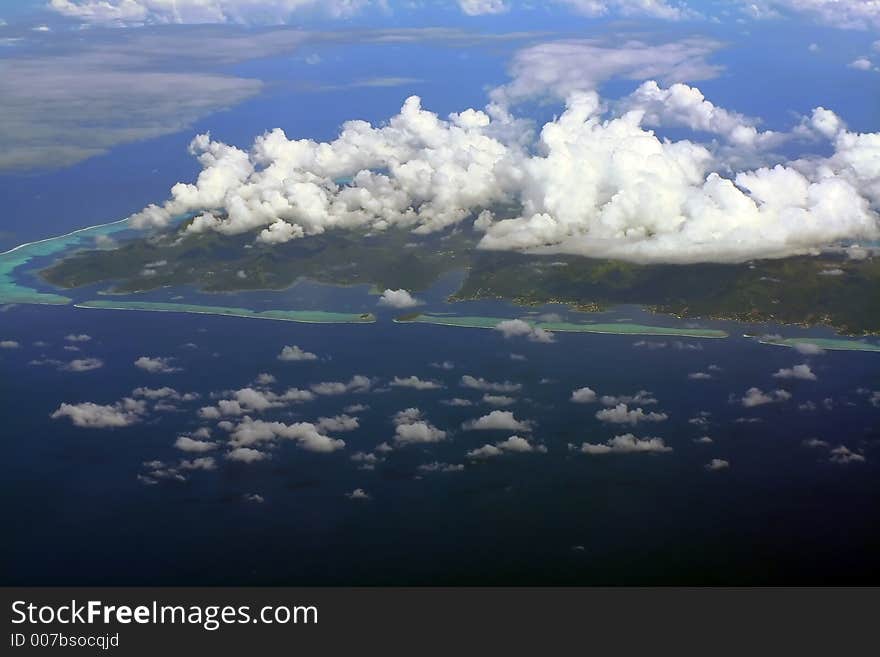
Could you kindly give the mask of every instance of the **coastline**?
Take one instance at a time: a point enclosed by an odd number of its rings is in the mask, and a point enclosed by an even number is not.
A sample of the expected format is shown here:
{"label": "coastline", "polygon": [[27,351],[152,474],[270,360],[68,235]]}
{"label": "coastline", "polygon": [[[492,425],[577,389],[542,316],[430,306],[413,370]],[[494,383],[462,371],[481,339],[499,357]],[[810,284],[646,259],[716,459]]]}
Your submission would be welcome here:
{"label": "coastline", "polygon": [[282,310],[254,311],[242,308],[205,306],[159,302],[86,301],[74,304],[74,308],[87,309],[156,312],[210,315],[315,324],[358,324],[375,323],[376,319],[372,314],[357,314],[335,313],[320,311],[304,311]]}
{"label": "coastline", "polygon": [[[578,324],[563,322],[535,322],[531,326],[553,332],[586,333],[617,335],[675,337],[705,339],[723,339],[730,336],[725,331],[710,329],[681,329],[670,327],[649,326],[629,323],[613,324]],[[403,324],[412,323],[461,327],[465,328],[494,329],[497,324],[511,318],[438,316],[432,315],[420,315],[411,319],[393,319],[395,323]]]}
{"label": "coastline", "polygon": [[829,351],[846,351],[869,352],[880,353],[880,346],[869,343],[852,340],[828,338],[786,338],[779,340],[767,340],[758,338],[757,342],[767,345],[794,348],[799,344],[812,344]]}

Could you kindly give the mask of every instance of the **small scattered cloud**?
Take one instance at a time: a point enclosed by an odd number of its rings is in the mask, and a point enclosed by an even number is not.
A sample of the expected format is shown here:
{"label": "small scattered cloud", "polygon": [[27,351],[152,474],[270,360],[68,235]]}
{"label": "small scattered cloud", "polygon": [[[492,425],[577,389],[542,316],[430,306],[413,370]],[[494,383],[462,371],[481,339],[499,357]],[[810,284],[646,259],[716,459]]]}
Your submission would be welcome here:
{"label": "small scattered cloud", "polygon": [[613,424],[624,424],[635,425],[644,422],[659,422],[667,420],[669,416],[665,413],[653,412],[646,413],[641,407],[630,409],[626,403],[620,403],[612,408],[601,410],[596,413],[596,418],[603,422]]}
{"label": "small scattered cloud", "polygon": [[482,396],[482,402],[491,406],[504,407],[513,405],[516,401],[516,399],[512,397],[503,395],[494,395],[487,393]]}
{"label": "small scattered cloud", "polygon": [[141,356],[134,361],[134,366],[151,374],[164,373],[173,373],[181,371],[182,369],[173,365],[173,358],[169,357],[155,357]]}
{"label": "small scattered cloud", "polygon": [[512,412],[508,411],[495,410],[481,417],[464,423],[462,426],[465,430],[494,430],[531,431],[532,427],[532,423],[528,421],[522,421],[517,419]]}
{"label": "small scattered cloud", "polygon": [[118,428],[130,426],[142,420],[148,410],[144,401],[127,398],[110,405],[103,405],[87,402],[74,404],[62,403],[57,410],[52,413],[50,417],[54,419],[68,418],[75,426],[85,428]]}
{"label": "small scattered cloud", "polygon": [[284,346],[277,357],[278,360],[286,362],[297,361],[313,361],[318,359],[317,355],[311,352],[306,351],[302,349],[297,345],[292,345],[290,346]]}
{"label": "small scattered cloud", "polygon": [[470,375],[463,375],[459,384],[463,387],[487,392],[508,393],[517,392],[522,389],[522,384],[514,383],[509,381],[499,382],[491,382],[481,377],[477,378]]}
{"label": "small scattered cloud", "polygon": [[573,391],[570,398],[571,402],[580,404],[593,403],[597,401],[597,395],[595,391],[588,387],[583,387]]}
{"label": "small scattered cloud", "polygon": [[395,376],[390,383],[391,387],[410,388],[420,390],[435,390],[444,388],[443,384],[432,380],[423,380],[416,376],[402,377]]}
{"label": "small scattered cloud", "polygon": [[101,368],[104,366],[104,361],[98,358],[86,358],[82,359],[75,359],[59,367],[59,370],[70,372],[86,372]]}
{"label": "small scattered cloud", "polygon": [[776,373],[772,374],[774,378],[785,379],[792,379],[814,381],[818,380],[817,376],[807,364],[802,364],[789,368],[785,368],[779,369]]}
{"label": "small scattered cloud", "polygon": [[230,461],[248,464],[259,462],[269,459],[271,457],[266,453],[252,448],[242,447],[238,447],[231,450],[225,454],[225,458]]}
{"label": "small scattered cloud", "polygon": [[647,453],[665,453],[673,451],[671,447],[667,446],[662,438],[651,437],[639,438],[630,433],[616,436],[604,443],[598,444],[585,442],[578,448],[572,445],[570,447],[583,453],[593,455],[616,454]]}
{"label": "small scattered cloud", "polygon": [[483,459],[492,458],[507,453],[546,453],[547,449],[544,445],[534,444],[525,438],[514,435],[503,441],[496,442],[495,444],[486,444],[481,447],[471,450],[466,453],[466,457],[472,459]]}
{"label": "small scattered cloud", "polygon": [[439,472],[443,473],[456,472],[460,472],[464,470],[464,464],[453,464],[435,461],[433,462],[419,465],[417,469],[420,472],[428,473]]}
{"label": "small scattered cloud", "polygon": [[369,392],[374,382],[368,377],[361,375],[355,375],[347,382],[322,382],[309,387],[316,395],[329,396],[340,395],[348,393],[364,393]]}
{"label": "small scattered cloud", "polygon": [[513,319],[499,322],[494,328],[502,333],[505,338],[524,337],[533,342],[544,343],[553,343],[555,339],[552,333],[539,327],[536,327],[525,321],[520,319]]}
{"label": "small scattered cloud", "polygon": [[739,400],[743,407],[750,408],[773,403],[780,403],[790,400],[792,396],[789,392],[779,389],[766,393],[756,387],[751,387]]}
{"label": "small scattered cloud", "polygon": [[422,304],[423,302],[413,297],[407,290],[403,289],[394,290],[390,289],[385,289],[378,302],[379,305],[400,309],[411,308]]}

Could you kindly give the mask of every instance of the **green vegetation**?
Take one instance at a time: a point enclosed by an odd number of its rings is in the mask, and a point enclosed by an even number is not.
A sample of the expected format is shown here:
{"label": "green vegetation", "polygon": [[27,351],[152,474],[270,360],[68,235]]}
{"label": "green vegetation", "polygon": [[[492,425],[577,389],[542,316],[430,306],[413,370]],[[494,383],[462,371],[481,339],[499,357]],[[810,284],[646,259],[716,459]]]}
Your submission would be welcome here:
{"label": "green vegetation", "polygon": [[459,233],[421,237],[404,230],[393,230],[377,235],[345,231],[330,231],[325,234],[271,246],[254,243],[253,235],[227,236],[216,233],[190,235],[173,230],[155,236],[133,240],[114,250],[94,250],[75,253],[42,271],[43,278],[51,284],[67,289],[104,282],[113,283],[111,293],[129,293],[171,286],[192,285],[208,292],[285,289],[301,278],[338,285],[373,284],[380,288],[425,289],[444,273],[467,266],[473,240]]}
{"label": "green vegetation", "polygon": [[[721,330],[653,326],[625,323],[610,323],[600,324],[560,322],[528,322],[534,327],[550,331],[633,335],[686,337],[697,338],[725,338],[729,335]],[[439,325],[489,329],[494,328],[507,318],[439,315],[426,313],[401,317],[394,321],[401,323],[422,323]]]}
{"label": "green vegetation", "polygon": [[302,311],[280,310],[254,311],[249,309],[229,307],[196,305],[177,303],[150,302],[112,301],[86,301],[75,305],[79,308],[86,308],[164,312],[173,312],[199,314],[206,314],[307,323],[370,323],[375,322],[375,317],[370,313],[358,314],[335,313],[320,311]]}
{"label": "green vegetation", "polygon": [[572,256],[540,256],[511,253],[477,252],[468,276],[454,299],[508,298],[524,304],[535,305],[553,302],[600,309],[621,304],[637,304],[657,312],[682,317],[698,317],[753,322],[773,322],[806,326],[825,325],[853,335],[880,333],[880,259],[852,261],[833,255],[796,257],[739,264],[647,265],[590,259]]}
{"label": "green vegetation", "polygon": [[284,289],[301,278],[336,285],[369,284],[379,291],[387,287],[423,291],[444,274],[456,270],[467,270],[466,279],[450,300],[503,298],[524,305],[563,303],[583,311],[595,312],[622,304],[633,304],[673,316],[832,327],[848,335],[880,334],[880,259],[853,261],[831,254],[736,264],[649,265],[579,257],[476,251],[476,233],[460,229],[424,236],[397,229],[375,234],[340,230],[272,246],[255,243],[252,235],[226,236],[216,233],[189,235],[175,227],[157,235],[130,240],[115,250],[82,250],[56,262],[40,273],[47,282],[66,289],[101,283],[109,284],[111,293],[128,293],[189,284],[209,292]]}

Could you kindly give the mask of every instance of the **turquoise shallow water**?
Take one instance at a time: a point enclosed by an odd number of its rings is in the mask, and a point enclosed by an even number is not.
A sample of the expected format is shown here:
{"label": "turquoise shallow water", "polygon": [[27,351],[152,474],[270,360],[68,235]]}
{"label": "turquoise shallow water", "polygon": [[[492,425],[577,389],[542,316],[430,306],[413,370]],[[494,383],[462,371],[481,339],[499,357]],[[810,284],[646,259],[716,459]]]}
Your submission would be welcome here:
{"label": "turquoise shallow water", "polygon": [[257,311],[245,308],[198,305],[179,303],[128,301],[88,301],[76,305],[77,308],[89,308],[111,310],[123,310],[203,314],[307,323],[375,323],[375,316],[366,313],[359,314],[318,311],[277,310]]}
{"label": "turquoise shallow water", "polygon": [[[67,251],[94,246],[98,238],[137,232],[124,220],[87,227],[65,234],[24,244],[0,254],[0,304],[74,305],[80,308],[158,312],[177,312],[312,323],[370,323],[377,320],[370,311],[374,307],[372,297],[368,307],[356,302],[353,307],[339,308],[337,291],[329,298],[306,304],[309,308],[303,309],[303,299],[264,298],[255,306],[250,305],[255,299],[236,298],[236,303],[222,305],[199,299],[197,303],[177,301],[180,297],[162,298],[144,298],[140,295],[126,300],[96,300],[70,297],[47,290],[42,291],[28,285],[29,265],[35,259],[60,256]],[[534,326],[556,332],[568,332],[724,339],[730,337],[727,332],[718,328],[698,328],[687,326],[659,326],[637,323],[597,323],[593,320],[583,320],[579,314],[576,321],[532,322]],[[445,294],[435,312],[423,313],[404,322],[410,323],[482,328],[493,328],[505,317],[494,317],[482,312],[446,313]],[[864,340],[841,339],[837,336],[823,337],[786,337],[775,340],[759,340],[768,344],[793,347],[802,342],[811,342],[827,350],[880,352],[880,346]],[[175,222],[184,221],[189,215],[176,217]],[[320,309],[329,306],[331,311]],[[259,308],[264,302],[268,307]]]}
{"label": "turquoise shallow water", "polygon": [[880,352],[880,346],[861,340],[825,338],[784,338],[782,339],[762,339],[758,341],[764,344],[782,346],[794,348],[803,344],[813,344],[825,350],[838,351],[853,351]]}
{"label": "turquoise shallow water", "polygon": [[[595,333],[622,335],[655,336],[674,336],[681,337],[722,339],[728,337],[727,333],[721,330],[707,329],[666,327],[629,323],[580,323],[555,321],[553,322],[530,322],[534,327],[557,332]],[[408,322],[460,327],[493,329],[506,318],[498,317],[470,316],[461,316],[441,314],[421,314],[416,317],[402,321],[403,324]]]}
{"label": "turquoise shallow water", "polygon": [[72,300],[66,296],[38,291],[21,283],[14,275],[15,271],[25,266],[35,258],[56,255],[70,248],[93,244],[98,237],[116,234],[130,229],[127,219],[119,221],[85,228],[62,235],[21,245],[0,255],[0,304],[47,304],[58,305],[69,304]]}

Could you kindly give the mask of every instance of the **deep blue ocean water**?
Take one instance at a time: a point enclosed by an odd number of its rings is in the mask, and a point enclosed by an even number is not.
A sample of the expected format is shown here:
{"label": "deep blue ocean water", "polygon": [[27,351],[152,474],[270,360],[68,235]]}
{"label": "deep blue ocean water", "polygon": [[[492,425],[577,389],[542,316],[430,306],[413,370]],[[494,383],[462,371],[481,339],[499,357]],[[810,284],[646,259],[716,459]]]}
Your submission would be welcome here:
{"label": "deep blue ocean water", "polygon": [[[499,584],[858,583],[877,582],[878,422],[879,413],[856,388],[878,388],[880,354],[836,352],[808,359],[819,381],[778,381],[771,373],[806,360],[794,351],[739,338],[682,341],[693,346],[652,349],[633,347],[633,336],[560,334],[553,345],[506,339],[496,331],[391,323],[388,311],[374,325],[314,325],[209,316],[22,306],[0,312],[0,337],[21,342],[21,348],[0,351],[0,417],[4,419],[2,464],[3,584],[403,584],[492,583]],[[261,371],[275,375],[280,390],[362,374],[379,379],[379,392],[328,397],[265,414],[267,419],[307,421],[340,413],[348,404],[367,404],[358,430],[343,435],[345,450],[317,455],[284,443],[267,462],[246,465],[218,460],[217,471],[191,473],[186,482],[139,483],[144,461],[180,459],[172,444],[177,435],[203,425],[193,412],[214,392],[245,387]],[[514,415],[535,421],[534,438],[548,447],[547,454],[509,454],[482,462],[464,460],[465,451],[508,437],[511,431],[463,431],[460,424],[492,410],[483,403],[467,409],[444,406],[440,400],[459,396],[478,401],[482,393],[458,386],[463,374],[522,383]],[[601,406],[569,403],[571,391],[582,386],[613,395],[652,391],[669,420],[635,427],[634,434],[664,437],[672,453],[587,455],[569,451],[567,443],[601,442],[632,428],[602,424],[594,415]],[[48,417],[62,402],[112,403],[144,385],[201,393],[203,399],[176,412],[152,412],[142,423],[118,429],[85,429]],[[442,443],[397,449],[373,471],[359,470],[349,455],[392,439],[392,414],[413,405],[452,436]],[[752,386],[789,389],[792,401],[747,409],[728,399]],[[830,464],[826,451],[804,448],[801,442],[814,437],[864,452],[866,463]],[[87,355],[105,360],[102,368],[79,374],[27,363],[42,357],[66,360]],[[149,375],[131,364],[141,355],[172,356],[182,372]],[[445,383],[445,390],[380,389],[395,376],[413,375]],[[294,343],[322,357],[315,362],[282,363],[275,359],[282,346]],[[466,464],[463,472],[419,473],[417,465],[436,461]],[[91,334],[78,355],[63,351],[64,335]],[[723,369],[711,381],[692,381],[686,376],[712,363]],[[730,461],[730,469],[710,473],[703,467],[714,457]],[[706,429],[687,422],[702,410],[712,413]],[[370,501],[349,500],[345,495],[357,487],[369,492]],[[816,411],[798,411],[798,403],[815,401]],[[264,497],[262,505],[242,500],[253,492]],[[430,363],[449,360],[455,369],[440,370]],[[713,436],[711,446],[692,442],[701,435]],[[618,314],[633,319],[637,309],[622,309]],[[761,422],[736,423],[741,416]]]}
{"label": "deep blue ocean water", "polygon": [[[0,584],[638,584],[877,583],[880,412],[859,389],[880,390],[880,353],[837,352],[811,357],[739,337],[744,333],[831,337],[830,331],[711,323],[732,333],[727,340],[644,339],[665,348],[636,347],[633,336],[560,334],[552,345],[505,339],[497,331],[395,324],[365,287],[337,289],[302,283],[282,293],[208,295],[192,290],[154,291],[139,298],[255,308],[285,307],[378,313],[373,325],[315,325],[210,316],[19,306],[0,311],[0,341],[20,342],[19,349],[0,349],[0,490],[3,494]],[[515,49],[556,38],[639,38],[654,43],[702,34],[725,44],[707,60],[722,67],[717,78],[696,83],[715,104],[764,119],[761,127],[785,131],[818,104],[838,111],[853,130],[874,131],[880,106],[877,76],[847,66],[870,50],[876,35],[797,22],[649,23],[575,19],[562,9],[464,19],[450,2],[409,14],[369,14],[352,27],[445,26],[476,33],[537,30],[523,40],[444,44],[421,39],[405,44],[310,43],[297,51],[216,68],[218,72],[264,80],[265,93],[158,139],[121,145],[72,167],[0,174],[0,249],[126,216],[166,197],[173,183],[192,180],[200,170],[186,146],[199,131],[246,149],[262,131],[282,126],[289,136],[331,140],[345,119],[385,122],[413,92],[440,115],[486,104],[488,88],[505,83]],[[444,390],[376,392],[329,397],[267,413],[262,417],[290,422],[335,415],[351,404],[369,405],[343,451],[316,455],[283,443],[267,462],[244,465],[217,456],[218,469],[146,487],[138,479],[149,460],[179,461],[174,439],[203,425],[194,412],[220,391],[245,387],[262,371],[276,376],[275,390],[362,375],[377,378],[380,391],[396,375],[441,380]],[[491,410],[489,406],[448,407],[440,401],[458,396],[478,402],[482,393],[458,385],[463,374],[522,384],[513,412],[535,423],[534,440],[547,446],[547,454],[511,454],[472,464],[465,452],[506,438],[512,432],[464,431],[461,424]],[[152,412],[136,425],[117,429],[83,429],[49,416],[62,402],[112,404],[139,386],[166,387],[203,396],[173,412]],[[599,404],[572,405],[571,391],[584,385],[611,396],[651,390],[668,421],[634,427],[604,425],[595,416]],[[414,405],[450,437],[442,443],[397,449],[372,471],[360,470],[350,455],[391,439],[393,413]],[[672,453],[591,456],[570,451],[567,444],[598,443],[627,432],[664,438]],[[458,280],[453,275],[420,296],[427,310],[510,318],[526,312],[503,303],[479,302],[442,306]],[[45,0],[25,0],[3,8],[3,18],[24,34],[50,14],[28,15]],[[789,390],[792,400],[748,409],[730,399],[753,387]],[[812,437],[862,453],[865,462],[831,463],[827,449],[808,449],[801,444]],[[104,367],[76,374],[31,361],[100,357]],[[180,372],[150,375],[132,365],[143,355],[172,357]],[[627,307],[595,320],[680,324]],[[275,358],[282,347],[294,343],[321,356],[314,362],[282,363]],[[772,373],[807,362],[818,381],[777,380]],[[561,111],[558,103],[536,103],[523,111],[539,124]],[[630,92],[637,81],[613,80],[602,85],[603,96],[614,99]],[[462,472],[420,473],[417,466],[436,461],[466,464]],[[348,86],[377,76],[407,78],[396,87]],[[92,335],[79,352],[64,351],[64,335]],[[712,364],[722,368],[708,382],[687,379]],[[713,457],[730,461],[729,469],[709,472],[704,467]],[[798,144],[792,149],[826,152],[828,145]],[[371,500],[347,499],[354,488],[364,488]],[[97,298],[98,286],[75,293],[78,299]],[[702,412],[711,413],[704,428],[688,422]],[[11,59],[39,54],[37,50],[8,50]],[[692,442],[704,434],[714,438],[710,446]],[[430,366],[444,360],[455,364],[449,371]],[[263,496],[263,504],[243,500],[249,493]],[[310,54],[320,55],[319,66],[306,66]],[[327,21],[310,27],[339,29]]]}

